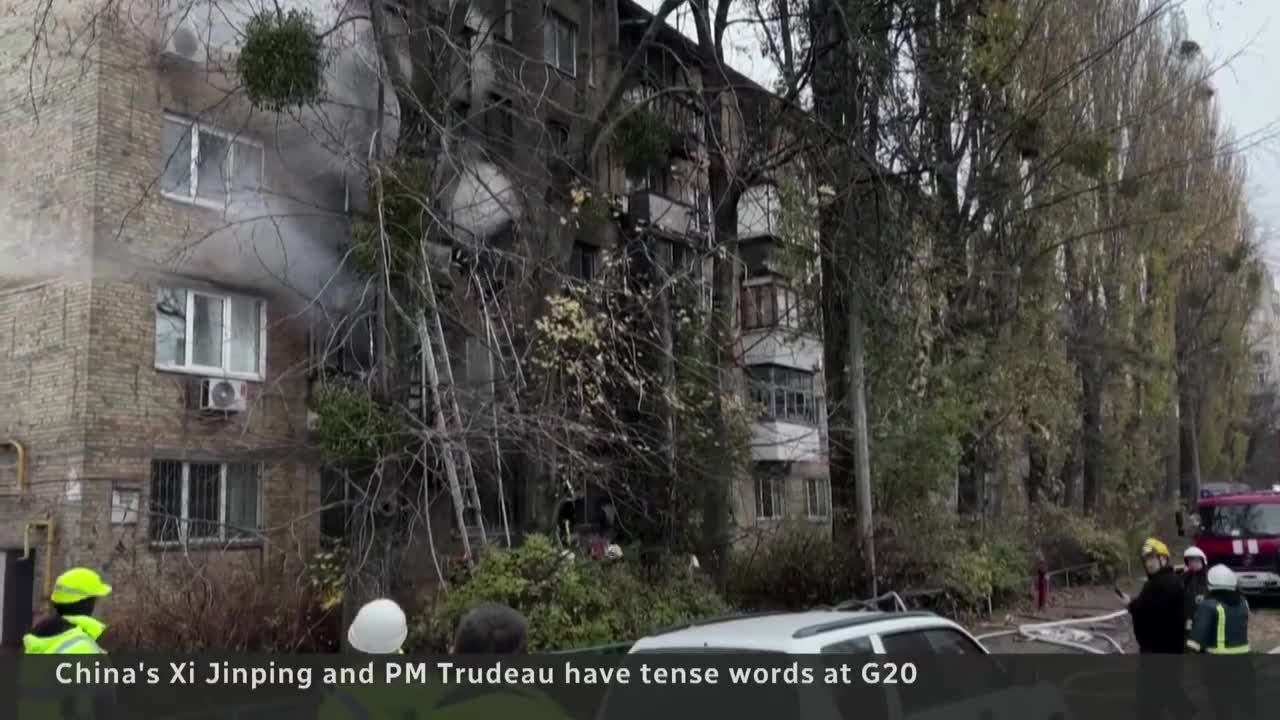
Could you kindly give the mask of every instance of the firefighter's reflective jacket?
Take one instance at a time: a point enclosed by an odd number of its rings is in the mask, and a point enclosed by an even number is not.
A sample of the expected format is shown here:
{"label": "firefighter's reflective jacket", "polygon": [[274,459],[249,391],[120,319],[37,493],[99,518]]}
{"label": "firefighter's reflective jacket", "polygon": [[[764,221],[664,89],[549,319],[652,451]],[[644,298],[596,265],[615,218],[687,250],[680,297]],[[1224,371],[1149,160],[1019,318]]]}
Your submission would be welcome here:
{"label": "firefighter's reflective jacket", "polygon": [[63,685],[58,683],[55,674],[57,660],[53,658],[41,658],[33,656],[106,654],[97,641],[107,626],[89,616],[63,616],[48,619],[39,623],[24,638],[24,651],[29,657],[22,663],[21,678],[20,718],[34,720],[92,720],[95,716],[95,705],[99,699],[108,699],[113,695],[109,689],[80,685]]}
{"label": "firefighter's reflective jacket", "polygon": [[92,617],[71,615],[53,617],[38,624],[23,638],[25,654],[105,654],[104,650],[96,642],[105,630],[106,625]]}
{"label": "firefighter's reflective jacket", "polygon": [[1244,654],[1250,652],[1248,633],[1249,609],[1244,597],[1237,592],[1221,591],[1211,591],[1198,606],[1187,642],[1187,648],[1193,652],[1220,655]]}

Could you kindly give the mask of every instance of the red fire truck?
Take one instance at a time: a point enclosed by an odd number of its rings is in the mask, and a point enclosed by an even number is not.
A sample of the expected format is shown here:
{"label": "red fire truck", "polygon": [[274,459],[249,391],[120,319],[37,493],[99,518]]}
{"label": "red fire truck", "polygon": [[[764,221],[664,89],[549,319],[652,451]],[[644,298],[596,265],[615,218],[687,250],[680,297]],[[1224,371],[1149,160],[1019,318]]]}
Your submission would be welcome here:
{"label": "red fire truck", "polygon": [[1202,496],[1198,501],[1197,512],[1192,524],[1198,528],[1194,544],[1206,554],[1209,565],[1224,564],[1236,571],[1242,592],[1253,594],[1280,593],[1280,491],[1249,490]]}

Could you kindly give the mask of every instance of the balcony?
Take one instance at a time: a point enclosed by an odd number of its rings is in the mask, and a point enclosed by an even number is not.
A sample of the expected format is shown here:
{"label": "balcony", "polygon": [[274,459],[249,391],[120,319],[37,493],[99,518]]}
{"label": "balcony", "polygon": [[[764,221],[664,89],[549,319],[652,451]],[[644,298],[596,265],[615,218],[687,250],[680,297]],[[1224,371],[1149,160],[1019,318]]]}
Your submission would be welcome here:
{"label": "balcony", "polygon": [[780,234],[779,221],[781,213],[781,202],[776,187],[761,185],[748,188],[742,195],[738,203],[738,233],[740,240],[764,237],[775,237]]}
{"label": "balcony", "polygon": [[641,189],[632,192],[624,197],[624,211],[637,226],[646,227],[657,230],[664,234],[680,237],[706,235],[706,216],[690,205],[673,199],[648,189]]}
{"label": "balcony", "polygon": [[659,119],[669,132],[671,144],[669,150],[672,157],[692,157],[700,145],[703,134],[702,118],[692,103],[673,92],[663,93],[648,85],[642,85],[631,88],[624,94],[623,102],[632,106],[641,106],[641,111],[652,118]]}
{"label": "balcony", "polygon": [[753,423],[751,430],[750,449],[752,460],[756,462],[814,462],[822,459],[822,449],[820,437],[820,431],[817,427],[786,422],[774,421]]}

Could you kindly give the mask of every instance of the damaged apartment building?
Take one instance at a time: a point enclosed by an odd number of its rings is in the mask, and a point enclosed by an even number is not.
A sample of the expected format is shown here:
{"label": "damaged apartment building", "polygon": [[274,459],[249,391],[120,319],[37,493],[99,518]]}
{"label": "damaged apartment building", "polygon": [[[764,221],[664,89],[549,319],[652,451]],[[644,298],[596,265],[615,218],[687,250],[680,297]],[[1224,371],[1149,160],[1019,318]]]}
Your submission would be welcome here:
{"label": "damaged apartment building", "polygon": [[[163,571],[167,557],[204,552],[256,564],[308,555],[345,528],[342,488],[326,480],[308,440],[308,397],[318,364],[349,372],[361,362],[333,362],[334,347],[316,340],[315,325],[362,290],[339,270],[367,181],[350,170],[371,152],[379,80],[366,28],[351,22],[350,45],[335,50],[327,78],[325,108],[289,115],[252,110],[225,72],[213,72],[235,54],[234,3],[198,4],[96,33],[91,52],[50,43],[48,52],[29,59],[31,24],[20,18],[0,20],[2,56],[40,64],[41,83],[6,67],[3,89],[0,297],[0,581],[3,643],[14,642],[60,570],[81,563],[136,578]],[[474,41],[463,109],[481,167],[525,168],[524,172],[476,183],[490,192],[495,181],[519,186],[539,163],[548,182],[567,182],[546,151],[568,143],[579,98],[603,92],[608,37],[616,37],[625,56],[653,19],[646,9],[622,0],[617,17],[604,17],[602,2],[493,0],[466,14],[466,35]],[[759,411],[752,437],[753,474],[739,483],[733,521],[746,530],[793,522],[826,529],[830,516],[819,339],[804,331],[803,310],[777,263],[778,192],[766,185],[748,190],[739,207],[741,254],[741,359],[751,404]],[[696,260],[709,246],[709,199],[697,164],[673,155],[670,172],[628,173],[606,153],[589,175],[621,200],[618,233],[580,233],[544,213],[506,219],[458,202],[456,223],[480,242],[505,243],[515,225],[546,224],[551,242],[536,248],[561,273],[589,281],[612,243],[665,243],[662,258],[686,257],[698,273],[707,268]],[[670,87],[695,87],[690,40],[668,26],[644,57],[644,72],[624,100],[662,102],[663,115],[700,138],[700,120]],[[577,521],[588,522],[599,499],[580,481],[564,491],[560,508],[513,502],[511,523],[522,528],[574,509]],[[483,338],[467,338],[455,346],[458,385],[490,383],[494,364]],[[455,307],[468,306],[466,265],[453,268]],[[71,2],[54,18],[66,28],[84,22],[83,8]],[[158,583],[117,583],[138,597]]]}

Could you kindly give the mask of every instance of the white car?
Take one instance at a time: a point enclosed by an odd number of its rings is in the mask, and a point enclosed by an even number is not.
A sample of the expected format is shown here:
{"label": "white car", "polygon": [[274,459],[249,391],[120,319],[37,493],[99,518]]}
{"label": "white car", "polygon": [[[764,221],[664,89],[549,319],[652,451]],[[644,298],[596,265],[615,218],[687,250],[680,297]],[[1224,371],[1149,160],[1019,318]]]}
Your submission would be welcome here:
{"label": "white car", "polygon": [[[991,654],[962,626],[932,613],[819,610],[754,615],[708,620],[645,637],[633,644],[628,655],[664,653],[688,655],[706,653],[747,655],[759,653],[820,656],[817,669],[846,666],[852,680],[847,684],[808,683],[749,687],[715,695],[717,716],[775,717],[790,720],[867,720],[873,718],[933,720],[978,717],[994,720],[1065,720],[1070,716],[1061,692],[1045,685],[1015,685],[990,662],[972,663],[972,673],[950,676],[964,667],[948,663],[948,682],[940,683],[933,677],[928,697],[910,687],[916,674],[927,672],[930,656]],[[677,716],[695,696],[681,700],[682,690],[636,685],[611,689],[600,719]],[[640,659],[630,658],[627,665],[635,665]],[[945,698],[938,690],[945,686]]]}

